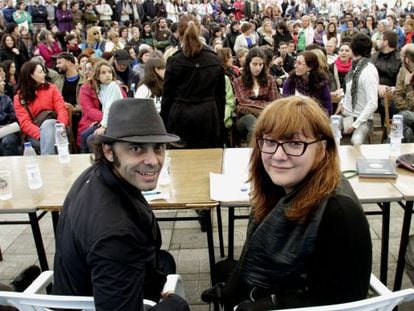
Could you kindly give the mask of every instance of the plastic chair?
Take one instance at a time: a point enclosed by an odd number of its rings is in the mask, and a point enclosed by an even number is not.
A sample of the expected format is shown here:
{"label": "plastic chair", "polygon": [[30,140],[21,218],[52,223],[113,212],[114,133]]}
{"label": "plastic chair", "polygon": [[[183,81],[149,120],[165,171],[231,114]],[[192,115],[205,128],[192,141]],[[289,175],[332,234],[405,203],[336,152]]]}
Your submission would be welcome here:
{"label": "plastic chair", "polygon": [[[21,311],[41,311],[48,310],[48,308],[78,309],[83,310],[95,310],[95,307],[93,297],[77,296],[68,296],[56,295],[38,294],[41,292],[45,292],[47,287],[53,282],[53,271],[44,271],[23,293],[0,291],[0,305],[5,305],[12,306]],[[164,286],[163,291],[173,292],[185,299],[185,295],[181,276],[177,274],[171,274],[167,276],[167,280]],[[156,305],[155,301],[144,299],[144,310],[147,310]]]}
{"label": "plastic chair", "polygon": [[414,300],[414,290],[413,288],[392,292],[371,273],[370,286],[371,289],[377,296],[358,301],[340,304],[321,306],[286,309],[280,309],[277,311],[390,311],[400,304]]}

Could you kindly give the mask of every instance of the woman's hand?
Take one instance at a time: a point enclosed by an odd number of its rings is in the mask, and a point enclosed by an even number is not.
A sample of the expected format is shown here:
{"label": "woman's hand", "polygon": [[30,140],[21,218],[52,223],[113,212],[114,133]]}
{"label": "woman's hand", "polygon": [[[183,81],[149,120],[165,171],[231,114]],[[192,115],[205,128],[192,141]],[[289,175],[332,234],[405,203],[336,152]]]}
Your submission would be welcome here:
{"label": "woman's hand", "polygon": [[335,113],[336,115],[341,114],[344,110],[343,104],[342,103],[338,103],[337,109],[336,109]]}
{"label": "woman's hand", "polygon": [[94,131],[94,136],[96,136],[104,134],[104,133],[106,129],[106,128],[102,126],[98,128]]}
{"label": "woman's hand", "polygon": [[19,51],[15,46],[13,49],[12,47],[12,52],[17,55],[19,55]]}

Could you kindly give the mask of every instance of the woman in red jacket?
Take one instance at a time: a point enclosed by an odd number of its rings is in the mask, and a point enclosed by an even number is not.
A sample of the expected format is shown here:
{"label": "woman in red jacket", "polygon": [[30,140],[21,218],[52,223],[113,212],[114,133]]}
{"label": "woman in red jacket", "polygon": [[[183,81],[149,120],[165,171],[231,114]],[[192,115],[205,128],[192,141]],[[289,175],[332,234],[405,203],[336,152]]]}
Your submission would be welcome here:
{"label": "woman in red jacket", "polygon": [[89,152],[87,141],[88,136],[93,133],[98,126],[103,116],[102,108],[97,94],[95,89],[92,83],[94,74],[94,66],[97,62],[97,59],[89,59],[85,67],[86,75],[87,82],[81,86],[79,95],[80,103],[82,110],[82,117],[79,123],[78,128],[78,132],[77,143],[80,147],[80,152],[85,153]]}
{"label": "woman in red jacket", "polygon": [[[19,122],[22,132],[36,149],[40,147],[41,154],[55,154],[55,123],[58,122],[68,126],[68,112],[63,97],[55,85],[46,82],[45,77],[45,69],[42,64],[31,61],[24,64],[21,70],[19,83],[16,94],[14,97],[14,106],[17,118]],[[45,120],[39,125],[35,124],[36,119],[42,111],[54,111],[57,117]]]}

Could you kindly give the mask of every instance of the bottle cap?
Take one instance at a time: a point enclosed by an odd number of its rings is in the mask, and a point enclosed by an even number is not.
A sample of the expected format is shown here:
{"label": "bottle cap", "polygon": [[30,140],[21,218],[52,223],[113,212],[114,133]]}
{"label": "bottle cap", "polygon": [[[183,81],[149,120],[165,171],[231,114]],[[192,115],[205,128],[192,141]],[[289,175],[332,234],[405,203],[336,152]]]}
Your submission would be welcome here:
{"label": "bottle cap", "polygon": [[26,148],[32,147],[32,146],[31,142],[25,142],[24,145],[25,149]]}

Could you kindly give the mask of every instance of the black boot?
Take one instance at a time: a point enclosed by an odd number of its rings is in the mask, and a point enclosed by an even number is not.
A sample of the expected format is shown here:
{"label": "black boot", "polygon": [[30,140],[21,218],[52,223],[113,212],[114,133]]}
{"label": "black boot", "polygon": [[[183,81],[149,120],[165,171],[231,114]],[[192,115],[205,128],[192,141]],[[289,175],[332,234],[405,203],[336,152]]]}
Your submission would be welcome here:
{"label": "black boot", "polygon": [[197,213],[200,218],[199,217],[199,221],[201,229],[202,232],[206,232],[208,228],[206,227],[208,226],[207,221],[208,213],[210,213],[210,210],[196,210]]}

